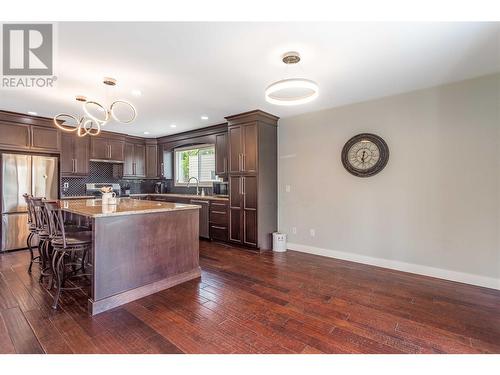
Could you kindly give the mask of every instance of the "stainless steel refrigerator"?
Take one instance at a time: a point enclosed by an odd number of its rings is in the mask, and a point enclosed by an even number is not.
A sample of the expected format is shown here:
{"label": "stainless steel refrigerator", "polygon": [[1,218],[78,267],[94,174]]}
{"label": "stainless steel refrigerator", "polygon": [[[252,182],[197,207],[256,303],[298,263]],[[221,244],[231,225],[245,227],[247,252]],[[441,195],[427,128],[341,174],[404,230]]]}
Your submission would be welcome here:
{"label": "stainless steel refrigerator", "polygon": [[1,208],[2,214],[1,247],[1,251],[25,248],[28,233],[27,217],[28,219],[27,208],[23,196],[24,192],[37,197],[44,197],[48,199],[58,199],[58,157],[19,154],[1,153],[2,168],[1,185],[2,185]]}

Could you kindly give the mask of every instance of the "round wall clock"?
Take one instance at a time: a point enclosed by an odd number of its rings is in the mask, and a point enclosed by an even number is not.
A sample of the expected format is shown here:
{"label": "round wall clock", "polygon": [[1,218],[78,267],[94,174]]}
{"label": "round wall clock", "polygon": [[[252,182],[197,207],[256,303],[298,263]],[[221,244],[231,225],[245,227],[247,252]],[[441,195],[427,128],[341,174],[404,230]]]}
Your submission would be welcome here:
{"label": "round wall clock", "polygon": [[367,177],[372,176],[380,172],[387,164],[389,156],[389,150],[387,145],[383,139],[375,134],[363,133],[353,137],[344,145],[341,156],[342,162],[347,171],[352,174],[359,177]]}

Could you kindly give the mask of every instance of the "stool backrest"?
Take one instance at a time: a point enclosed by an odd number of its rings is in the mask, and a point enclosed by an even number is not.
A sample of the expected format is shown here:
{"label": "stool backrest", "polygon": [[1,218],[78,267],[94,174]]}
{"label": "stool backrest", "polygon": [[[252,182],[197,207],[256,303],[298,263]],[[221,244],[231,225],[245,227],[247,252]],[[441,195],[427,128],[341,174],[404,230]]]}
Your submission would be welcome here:
{"label": "stool backrest", "polygon": [[44,206],[43,202],[43,198],[36,197],[32,197],[31,202],[33,210],[36,230],[39,231],[48,231],[48,218]]}
{"label": "stool backrest", "polygon": [[44,201],[44,206],[47,213],[48,220],[49,226],[49,234],[50,238],[61,238],[63,241],[63,247],[66,248],[66,239],[63,216],[59,201]]}
{"label": "stool backrest", "polygon": [[34,214],[33,210],[33,206],[31,201],[32,197],[32,195],[26,193],[24,194],[23,195],[23,199],[24,198],[27,205],[28,211],[28,224],[31,225],[35,224]]}

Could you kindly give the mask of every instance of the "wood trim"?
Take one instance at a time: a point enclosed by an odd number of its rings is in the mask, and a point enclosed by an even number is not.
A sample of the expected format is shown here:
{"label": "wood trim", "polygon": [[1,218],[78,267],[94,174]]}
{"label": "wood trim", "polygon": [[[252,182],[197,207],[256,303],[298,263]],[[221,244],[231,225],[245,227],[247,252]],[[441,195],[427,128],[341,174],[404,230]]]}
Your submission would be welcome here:
{"label": "wood trim", "polygon": [[174,275],[152,283],[109,297],[102,299],[98,301],[88,300],[88,308],[91,316],[99,313],[110,309],[147,296],[156,293],[160,291],[199,277],[201,276],[201,270],[199,266],[198,268],[180,274]]}
{"label": "wood trim", "polygon": [[500,290],[500,279],[479,275],[444,269],[389,259],[375,257],[343,251],[316,247],[312,246],[294,243],[287,243],[288,250],[332,258],[389,269],[437,278],[474,285]]}
{"label": "wood trim", "polygon": [[227,123],[222,123],[220,124],[214,125],[200,129],[196,129],[184,132],[162,137],[157,138],[159,144],[161,144],[180,141],[183,140],[211,135],[223,132],[227,132]]}
{"label": "wood trim", "polygon": [[34,116],[26,114],[16,112],[12,112],[3,110],[0,110],[0,122],[7,122],[20,124],[41,126],[48,127],[54,127],[53,120],[54,119],[50,118],[39,116]]}
{"label": "wood trim", "polygon": [[277,122],[280,118],[269,113],[265,112],[261,110],[252,110],[254,111],[245,112],[240,114],[224,117],[228,121],[228,125],[230,126],[243,123],[256,121],[272,125],[277,126]]}

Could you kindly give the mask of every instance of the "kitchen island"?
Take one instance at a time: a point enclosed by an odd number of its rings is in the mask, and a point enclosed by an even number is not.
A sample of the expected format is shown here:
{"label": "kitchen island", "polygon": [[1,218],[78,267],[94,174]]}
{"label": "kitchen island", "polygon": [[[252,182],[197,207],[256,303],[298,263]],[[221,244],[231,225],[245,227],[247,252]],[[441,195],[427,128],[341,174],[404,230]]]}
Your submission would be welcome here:
{"label": "kitchen island", "polygon": [[199,223],[198,214],[199,206],[165,202],[158,202],[127,198],[120,198],[115,205],[103,205],[101,199],[79,199],[62,201],[61,207],[71,221],[88,223],[92,228],[92,250],[90,260],[93,269],[88,308],[91,316],[195,278],[200,277],[199,256]]}

